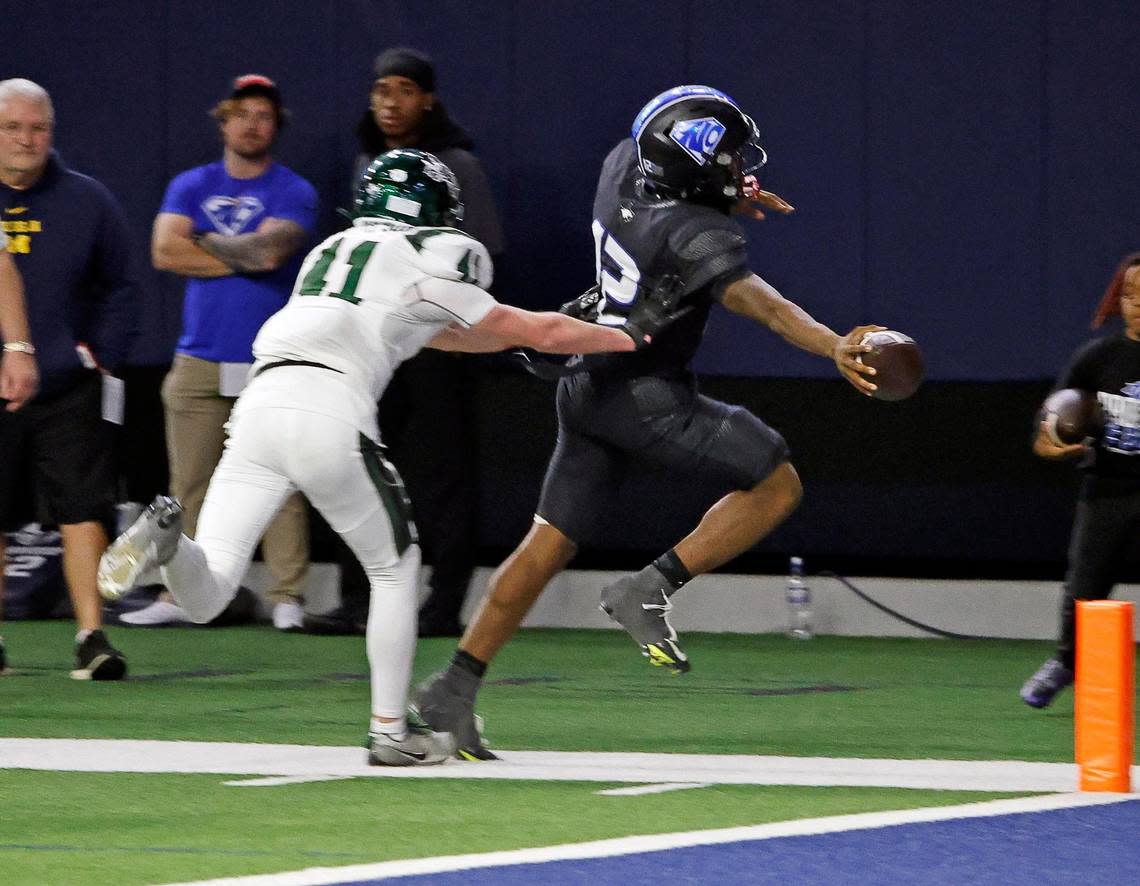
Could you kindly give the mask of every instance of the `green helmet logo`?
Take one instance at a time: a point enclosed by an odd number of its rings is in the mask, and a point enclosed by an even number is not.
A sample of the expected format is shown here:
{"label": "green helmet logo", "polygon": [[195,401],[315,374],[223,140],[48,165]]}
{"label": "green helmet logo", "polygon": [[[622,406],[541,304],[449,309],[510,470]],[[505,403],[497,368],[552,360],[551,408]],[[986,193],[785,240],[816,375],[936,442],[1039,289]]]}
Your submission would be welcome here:
{"label": "green helmet logo", "polygon": [[433,154],[413,149],[400,148],[376,157],[362,175],[353,200],[353,218],[369,217],[384,218],[417,226],[450,226],[462,220],[463,206],[459,198],[459,185],[454,173]]}

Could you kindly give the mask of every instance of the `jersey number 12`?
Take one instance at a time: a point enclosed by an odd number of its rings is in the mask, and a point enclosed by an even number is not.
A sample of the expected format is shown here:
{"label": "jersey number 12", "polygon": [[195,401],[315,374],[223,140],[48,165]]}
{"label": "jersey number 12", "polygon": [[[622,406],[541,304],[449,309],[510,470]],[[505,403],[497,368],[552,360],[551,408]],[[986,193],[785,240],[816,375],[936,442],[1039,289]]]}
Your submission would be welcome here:
{"label": "jersey number 12", "polygon": [[595,260],[597,280],[602,292],[609,300],[624,306],[630,306],[636,299],[641,274],[634,259],[598,220],[593,220],[592,227],[595,244]]}

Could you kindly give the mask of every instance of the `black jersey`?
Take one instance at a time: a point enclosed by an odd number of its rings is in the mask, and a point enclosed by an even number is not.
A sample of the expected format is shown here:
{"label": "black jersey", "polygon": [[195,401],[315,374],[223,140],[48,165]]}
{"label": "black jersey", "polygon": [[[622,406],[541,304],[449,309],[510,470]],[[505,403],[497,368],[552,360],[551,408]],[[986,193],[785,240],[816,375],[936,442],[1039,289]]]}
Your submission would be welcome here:
{"label": "black jersey", "polygon": [[625,139],[612,150],[603,165],[594,202],[594,233],[597,280],[606,301],[598,322],[618,325],[637,300],[665,290],[680,294],[679,306],[689,310],[655,336],[653,343],[637,352],[587,356],[583,364],[591,374],[641,375],[683,370],[699,346],[713,301],[719,299],[726,285],[749,273],[745,238],[738,224],[726,214],[708,206],[657,196],[647,190],[637,163],[636,147],[632,139]]}
{"label": "black jersey", "polygon": [[1105,415],[1105,432],[1092,450],[1092,455],[1081,467],[1090,474],[1082,494],[1093,497],[1104,495],[1125,494],[1140,490],[1140,343],[1120,335],[1089,342],[1077,352],[1068,368],[1058,381],[1057,388],[1076,388],[1096,393]]}

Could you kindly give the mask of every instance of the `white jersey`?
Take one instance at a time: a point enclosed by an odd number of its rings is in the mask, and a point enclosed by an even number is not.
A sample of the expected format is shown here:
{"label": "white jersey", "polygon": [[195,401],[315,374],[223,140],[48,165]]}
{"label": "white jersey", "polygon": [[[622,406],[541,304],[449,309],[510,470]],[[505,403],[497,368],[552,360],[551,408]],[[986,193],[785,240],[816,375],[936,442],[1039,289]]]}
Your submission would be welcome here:
{"label": "white jersey", "polygon": [[453,324],[467,328],[480,322],[497,303],[486,291],[492,279],[492,263],[484,245],[456,229],[432,227],[409,227],[361,219],[352,228],[332,236],[308,253],[288,303],[264,324],[253,343],[254,371],[277,361],[301,361],[320,364],[336,372],[356,396],[357,406],[373,409],[399,364],[419,351],[440,332]]}

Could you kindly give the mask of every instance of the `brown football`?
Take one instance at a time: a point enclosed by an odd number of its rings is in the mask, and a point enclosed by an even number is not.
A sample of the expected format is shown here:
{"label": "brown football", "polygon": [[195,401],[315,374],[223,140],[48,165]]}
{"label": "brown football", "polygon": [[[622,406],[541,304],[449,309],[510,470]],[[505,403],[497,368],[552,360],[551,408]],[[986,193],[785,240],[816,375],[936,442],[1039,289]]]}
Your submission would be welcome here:
{"label": "brown football", "polygon": [[1078,389],[1067,388],[1052,392],[1045,400],[1042,407],[1042,418],[1046,424],[1046,433],[1056,445],[1063,445],[1079,443],[1087,437],[1097,437],[1103,429],[1103,414],[1096,395],[1090,392]]}
{"label": "brown football", "polygon": [[893,329],[866,333],[861,343],[873,346],[871,350],[860,355],[860,361],[875,368],[876,374],[868,378],[878,386],[873,396],[879,400],[895,401],[904,399],[913,395],[922,382],[924,375],[924,362],[918,344],[910,337]]}

